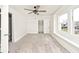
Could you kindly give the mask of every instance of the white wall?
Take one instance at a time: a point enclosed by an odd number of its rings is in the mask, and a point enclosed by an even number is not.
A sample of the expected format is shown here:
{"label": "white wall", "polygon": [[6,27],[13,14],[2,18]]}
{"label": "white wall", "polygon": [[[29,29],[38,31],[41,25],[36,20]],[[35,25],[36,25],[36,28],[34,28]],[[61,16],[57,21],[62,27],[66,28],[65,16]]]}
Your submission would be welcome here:
{"label": "white wall", "polygon": [[29,16],[29,17],[26,22],[27,24],[27,32],[30,33],[38,33],[38,20],[44,20],[44,33],[49,33],[49,24],[50,16]]}
{"label": "white wall", "polygon": [[[69,32],[60,31],[58,27],[59,24],[58,23],[57,16],[60,15],[71,10],[70,9],[72,8],[71,6],[63,7],[57,11],[54,15],[51,16],[52,17],[52,20],[53,21],[51,25],[54,25],[52,26],[53,30],[50,27],[51,31],[50,32],[52,36],[55,37],[56,39],[63,47],[65,47],[66,49],[69,50],[70,52],[79,52],[79,40],[78,39],[79,39],[79,37],[72,35],[71,30],[69,30]],[[71,25],[69,25],[70,26],[69,29],[71,28]],[[70,19],[70,18],[69,18]],[[70,21],[70,20],[69,20]]]}
{"label": "white wall", "polygon": [[27,33],[27,27],[26,29],[27,24],[26,23],[26,19],[24,15],[19,13],[19,12],[11,8],[9,8],[9,12],[12,13],[12,26],[13,34],[12,32],[13,38],[13,42],[16,42],[18,40]]}
{"label": "white wall", "polygon": [[27,15],[23,14],[15,9],[10,7],[9,10],[10,14],[11,12],[12,14],[13,28],[13,42],[16,42],[17,41],[25,35],[29,33],[38,33],[38,20],[44,20],[44,33],[49,33],[49,24],[50,16],[41,16],[31,15]]}
{"label": "white wall", "polygon": [[8,30],[8,6],[7,5],[3,5],[1,9],[1,52],[4,53],[8,53],[8,33],[9,35]]}

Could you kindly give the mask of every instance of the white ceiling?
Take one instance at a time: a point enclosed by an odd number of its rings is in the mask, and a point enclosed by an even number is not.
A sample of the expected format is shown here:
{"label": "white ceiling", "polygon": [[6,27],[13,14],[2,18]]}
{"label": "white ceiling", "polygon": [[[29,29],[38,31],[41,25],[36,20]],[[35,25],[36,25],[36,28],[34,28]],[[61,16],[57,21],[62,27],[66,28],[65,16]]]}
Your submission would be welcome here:
{"label": "white ceiling", "polygon": [[[39,11],[40,10],[46,10],[48,12],[43,13],[45,12],[41,12],[40,15],[49,15],[53,13],[59,8],[62,6],[58,5],[40,5]],[[35,5],[10,5],[10,7],[15,9],[22,13],[27,14],[31,11],[24,10],[24,8],[30,9],[34,9],[33,6]]]}

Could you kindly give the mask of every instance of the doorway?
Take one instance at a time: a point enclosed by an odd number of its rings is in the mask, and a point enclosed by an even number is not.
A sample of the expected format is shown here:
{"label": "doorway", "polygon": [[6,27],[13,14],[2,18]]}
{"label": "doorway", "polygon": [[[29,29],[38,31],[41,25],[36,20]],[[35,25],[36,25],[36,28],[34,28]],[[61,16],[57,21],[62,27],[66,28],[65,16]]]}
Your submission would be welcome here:
{"label": "doorway", "polygon": [[0,10],[0,49],[1,47],[1,8]]}
{"label": "doorway", "polygon": [[9,42],[12,42],[12,15],[13,14],[9,13]]}
{"label": "doorway", "polygon": [[38,20],[38,33],[44,33],[44,21],[42,20]]}

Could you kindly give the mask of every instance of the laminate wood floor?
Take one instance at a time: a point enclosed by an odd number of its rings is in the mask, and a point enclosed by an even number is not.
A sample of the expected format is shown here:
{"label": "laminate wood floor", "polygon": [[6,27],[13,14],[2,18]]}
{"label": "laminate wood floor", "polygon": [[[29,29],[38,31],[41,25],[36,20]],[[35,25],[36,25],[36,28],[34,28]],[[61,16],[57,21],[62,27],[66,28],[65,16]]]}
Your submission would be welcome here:
{"label": "laminate wood floor", "polygon": [[20,39],[18,42],[14,43],[10,43],[9,46],[9,52],[12,53],[68,53],[68,51],[63,47],[52,37],[48,34],[27,34],[27,35]]}

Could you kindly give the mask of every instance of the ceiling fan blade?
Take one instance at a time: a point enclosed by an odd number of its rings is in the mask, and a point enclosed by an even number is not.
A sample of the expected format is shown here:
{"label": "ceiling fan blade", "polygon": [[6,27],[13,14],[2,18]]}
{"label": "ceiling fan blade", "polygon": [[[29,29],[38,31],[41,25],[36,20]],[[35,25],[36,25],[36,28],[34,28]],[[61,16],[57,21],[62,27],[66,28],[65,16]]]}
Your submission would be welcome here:
{"label": "ceiling fan blade", "polygon": [[46,12],[46,10],[38,10],[38,12]]}
{"label": "ceiling fan blade", "polygon": [[34,11],[30,9],[29,9],[25,9],[23,10]]}
{"label": "ceiling fan blade", "polygon": [[30,14],[34,12],[32,12],[27,13]]}

